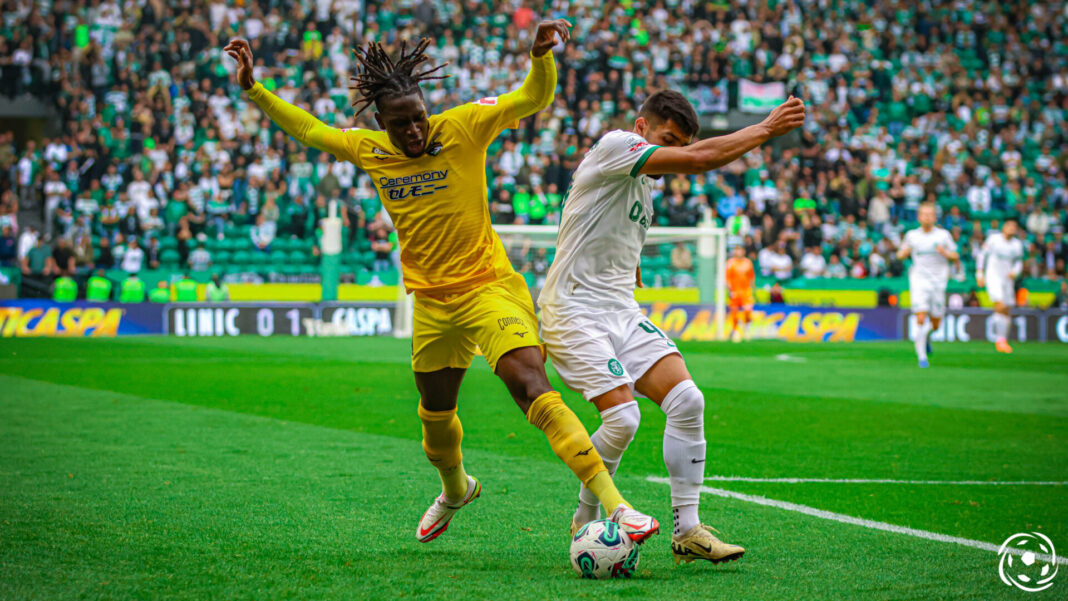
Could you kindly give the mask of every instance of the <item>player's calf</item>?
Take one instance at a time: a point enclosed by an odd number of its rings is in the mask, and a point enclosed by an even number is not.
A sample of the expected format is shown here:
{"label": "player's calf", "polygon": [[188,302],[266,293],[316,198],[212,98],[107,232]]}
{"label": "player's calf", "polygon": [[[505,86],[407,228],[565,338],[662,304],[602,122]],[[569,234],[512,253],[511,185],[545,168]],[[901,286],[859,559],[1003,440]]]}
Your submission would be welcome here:
{"label": "player's calf", "polygon": [[[600,455],[610,475],[614,476],[623,454],[633,439],[641,421],[641,413],[636,401],[630,400],[621,404],[608,407],[601,412],[602,425],[590,437],[593,444]],[[579,494],[579,502],[572,520],[572,530],[577,531],[576,525],[580,527],[589,522],[599,518],[600,502],[591,490],[583,484]],[[621,387],[625,398],[632,399],[628,387]],[[600,399],[594,399],[595,404]]]}

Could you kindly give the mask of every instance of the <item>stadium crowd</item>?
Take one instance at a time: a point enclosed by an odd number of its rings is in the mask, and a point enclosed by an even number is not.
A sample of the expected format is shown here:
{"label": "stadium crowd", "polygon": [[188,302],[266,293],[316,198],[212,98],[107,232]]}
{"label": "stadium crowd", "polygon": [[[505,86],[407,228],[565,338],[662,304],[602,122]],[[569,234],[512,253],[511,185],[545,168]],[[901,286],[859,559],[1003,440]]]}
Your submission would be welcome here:
{"label": "stadium crowd", "polygon": [[[1026,278],[1065,279],[1068,214],[1068,5],[1047,2],[889,2],[778,0],[732,4],[678,0],[647,2],[475,0],[283,0],[193,3],[158,0],[120,4],[112,0],[7,0],[3,16],[0,95],[35,94],[53,104],[61,124],[40,143],[0,133],[0,264],[20,266],[25,273],[70,274],[111,267],[131,272],[158,267],[197,270],[315,272],[317,226],[332,199],[343,207],[347,266],[357,272],[394,272],[395,239],[371,181],[352,165],[298,145],[266,120],[232,80],[233,62],[220,51],[232,36],[250,39],[257,65],[255,77],[275,93],[338,127],[375,127],[368,113],[353,122],[348,85],[354,47],[367,40],[434,39],[430,54],[453,76],[424,92],[434,110],[513,90],[526,74],[526,50],[537,19],[564,17],[574,22],[573,41],[558,55],[559,85],[553,106],[504,134],[491,146],[487,168],[491,213],[496,223],[555,223],[572,170],[602,132],[631,127],[637,108],[652,89],[670,87],[685,91],[704,118],[736,108],[740,81],[780,81],[808,103],[810,118],[799,135],[705,176],[664,178],[656,183],[659,225],[693,226],[707,210],[727,229],[729,246],[742,244],[767,278],[874,278],[903,272],[893,253],[923,200],[938,202],[942,223],[958,242],[967,273],[986,234],[1007,218],[1018,218],[1027,235]],[[671,270],[687,271],[694,261],[684,246],[670,251]],[[18,223],[19,208],[41,211],[42,231]],[[541,254],[527,264],[540,270]]]}

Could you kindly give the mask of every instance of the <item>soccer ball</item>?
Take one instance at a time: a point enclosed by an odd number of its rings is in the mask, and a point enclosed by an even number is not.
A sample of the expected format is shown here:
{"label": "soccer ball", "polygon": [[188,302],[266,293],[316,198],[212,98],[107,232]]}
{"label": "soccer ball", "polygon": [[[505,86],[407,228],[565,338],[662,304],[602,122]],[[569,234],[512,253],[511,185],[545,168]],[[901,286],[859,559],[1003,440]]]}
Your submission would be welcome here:
{"label": "soccer ball", "polygon": [[570,548],[570,558],[573,569],[583,578],[600,579],[631,577],[636,570],[639,560],[639,549],[615,522],[605,519],[588,522],[573,537]]}

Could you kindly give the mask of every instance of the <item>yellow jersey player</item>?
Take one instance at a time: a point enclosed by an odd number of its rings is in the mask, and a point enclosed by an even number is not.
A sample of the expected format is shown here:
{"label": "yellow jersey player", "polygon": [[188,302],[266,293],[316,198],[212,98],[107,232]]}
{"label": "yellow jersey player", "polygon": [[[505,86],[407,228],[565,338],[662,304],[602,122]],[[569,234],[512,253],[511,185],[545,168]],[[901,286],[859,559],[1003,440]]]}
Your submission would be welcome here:
{"label": "yellow jersey player", "polygon": [[412,368],[420,399],[418,414],[422,422],[423,447],[430,462],[438,469],[443,490],[417,524],[417,540],[428,543],[445,531],[456,511],[480,496],[480,482],[465,473],[461,452],[462,427],[456,413],[459,387],[478,345],[529,421],[544,432],[554,452],[605,505],[614,509],[613,519],[638,543],[659,531],[658,521],[631,508],[619,493],[584,427],[548,383],[533,305],[523,278],[515,273],[489,220],[485,168],[487,146],[504,130],[551,104],[556,86],[556,70],[551,47],[569,39],[569,22],[558,20],[539,23],[530,54],[531,67],[522,86],[515,91],[429,115],[418,83],[445,76],[435,74],[444,66],[426,67],[428,39],[409,49],[402,43],[399,56],[391,57],[378,42],[356,50],[357,74],[351,87],[357,91],[359,112],[373,105],[380,131],[330,128],[305,111],[278,98],[252,79],[253,56],[246,40],[232,40],[225,49],[238,63],[236,78],[249,97],[275,122],[298,141],[355,164],[369,174],[398,232],[405,287],[414,294]]}

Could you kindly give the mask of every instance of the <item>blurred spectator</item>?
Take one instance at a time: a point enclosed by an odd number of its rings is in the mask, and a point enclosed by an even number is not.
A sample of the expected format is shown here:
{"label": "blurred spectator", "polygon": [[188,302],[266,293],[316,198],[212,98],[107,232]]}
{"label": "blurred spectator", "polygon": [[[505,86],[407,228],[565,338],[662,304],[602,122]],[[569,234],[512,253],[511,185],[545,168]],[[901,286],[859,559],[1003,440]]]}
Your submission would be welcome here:
{"label": "blurred spectator", "polygon": [[161,263],[160,258],[160,250],[159,239],[155,237],[148,238],[148,245],[145,251],[145,260],[149,269],[158,269]]}
{"label": "blurred spectator", "polygon": [[0,231],[0,266],[7,266],[5,267],[15,266],[18,256],[18,241],[11,226],[5,224]]}
{"label": "blurred spectator", "polygon": [[124,215],[119,222],[118,230],[125,239],[132,240],[141,235],[141,221],[134,206],[128,206]]}
{"label": "blurred spectator", "polygon": [[672,249],[671,256],[671,265],[673,270],[680,271],[691,271],[694,266],[693,257],[691,252],[689,246],[681,242],[677,242]]}
{"label": "blurred spectator", "polygon": [[760,252],[758,260],[762,275],[766,277],[770,276],[780,280],[786,280],[791,278],[793,274],[793,260],[786,251],[786,244],[785,240],[781,240],[774,245],[766,247]]}
{"label": "blurred spectator", "polygon": [[71,276],[74,275],[77,269],[72,243],[69,238],[63,237],[58,240],[52,252],[52,258],[55,264],[55,273],[59,275]]}
{"label": "blurred spectator", "polygon": [[95,267],[94,250],[91,237],[88,234],[75,239],[72,248],[73,256],[75,263],[76,271],[83,274],[90,271]]}
{"label": "blurred spectator", "polygon": [[225,302],[230,300],[229,291],[227,285],[223,282],[218,274],[214,274],[206,286],[205,291],[206,300],[210,302]]}
{"label": "blurred spectator", "polygon": [[123,254],[121,265],[121,269],[130,274],[135,274],[142,270],[144,262],[145,254],[138,242],[137,238],[130,238],[128,245]]}
{"label": "blurred spectator", "polygon": [[386,227],[379,227],[374,230],[370,239],[371,243],[371,250],[375,253],[374,257],[373,270],[376,272],[387,271],[391,268],[392,264],[390,256],[393,246],[389,239],[389,235]]}
{"label": "blurred spectator", "polygon": [[156,287],[149,291],[148,296],[149,302],[156,303],[166,303],[171,301],[171,294],[170,289],[166,281],[161,281],[158,282]]}
{"label": "blurred spectator", "polygon": [[113,269],[116,262],[112,252],[111,244],[109,238],[105,237],[99,240],[99,253],[95,260],[96,266],[105,269]]}
{"label": "blurred spectator", "polygon": [[274,221],[268,220],[266,214],[262,213],[257,218],[256,224],[250,231],[251,239],[256,248],[262,251],[268,251],[275,238],[276,230],[276,225]]}
{"label": "blurred spectator", "polygon": [[211,255],[206,249],[204,243],[200,243],[193,252],[189,254],[188,265],[192,271],[206,271],[211,267],[212,263]]}
{"label": "blurred spectator", "polygon": [[1062,279],[1059,289],[1054,301],[1053,306],[1060,309],[1068,309],[1068,279]]}
{"label": "blurred spectator", "polygon": [[33,240],[33,245],[20,261],[20,266],[24,275],[42,275],[49,276],[58,274],[58,270],[52,255],[52,249],[45,244],[43,238],[35,237]]}
{"label": "blurred spectator", "polygon": [[836,253],[831,255],[829,263],[826,269],[826,277],[838,279],[843,279],[847,277],[847,268],[842,264],[841,257]]}
{"label": "blurred spectator", "polygon": [[802,272],[802,276],[809,279],[821,278],[825,276],[827,265],[826,261],[820,251],[820,247],[813,246],[808,248],[800,262],[800,268]]}
{"label": "blurred spectator", "polygon": [[93,302],[107,302],[111,300],[112,283],[105,275],[105,271],[102,269],[89,277],[86,287],[86,300]]}
{"label": "blurred spectator", "polygon": [[784,304],[785,302],[783,295],[783,289],[780,283],[776,282],[772,286],[769,293],[769,302],[773,304]]}

